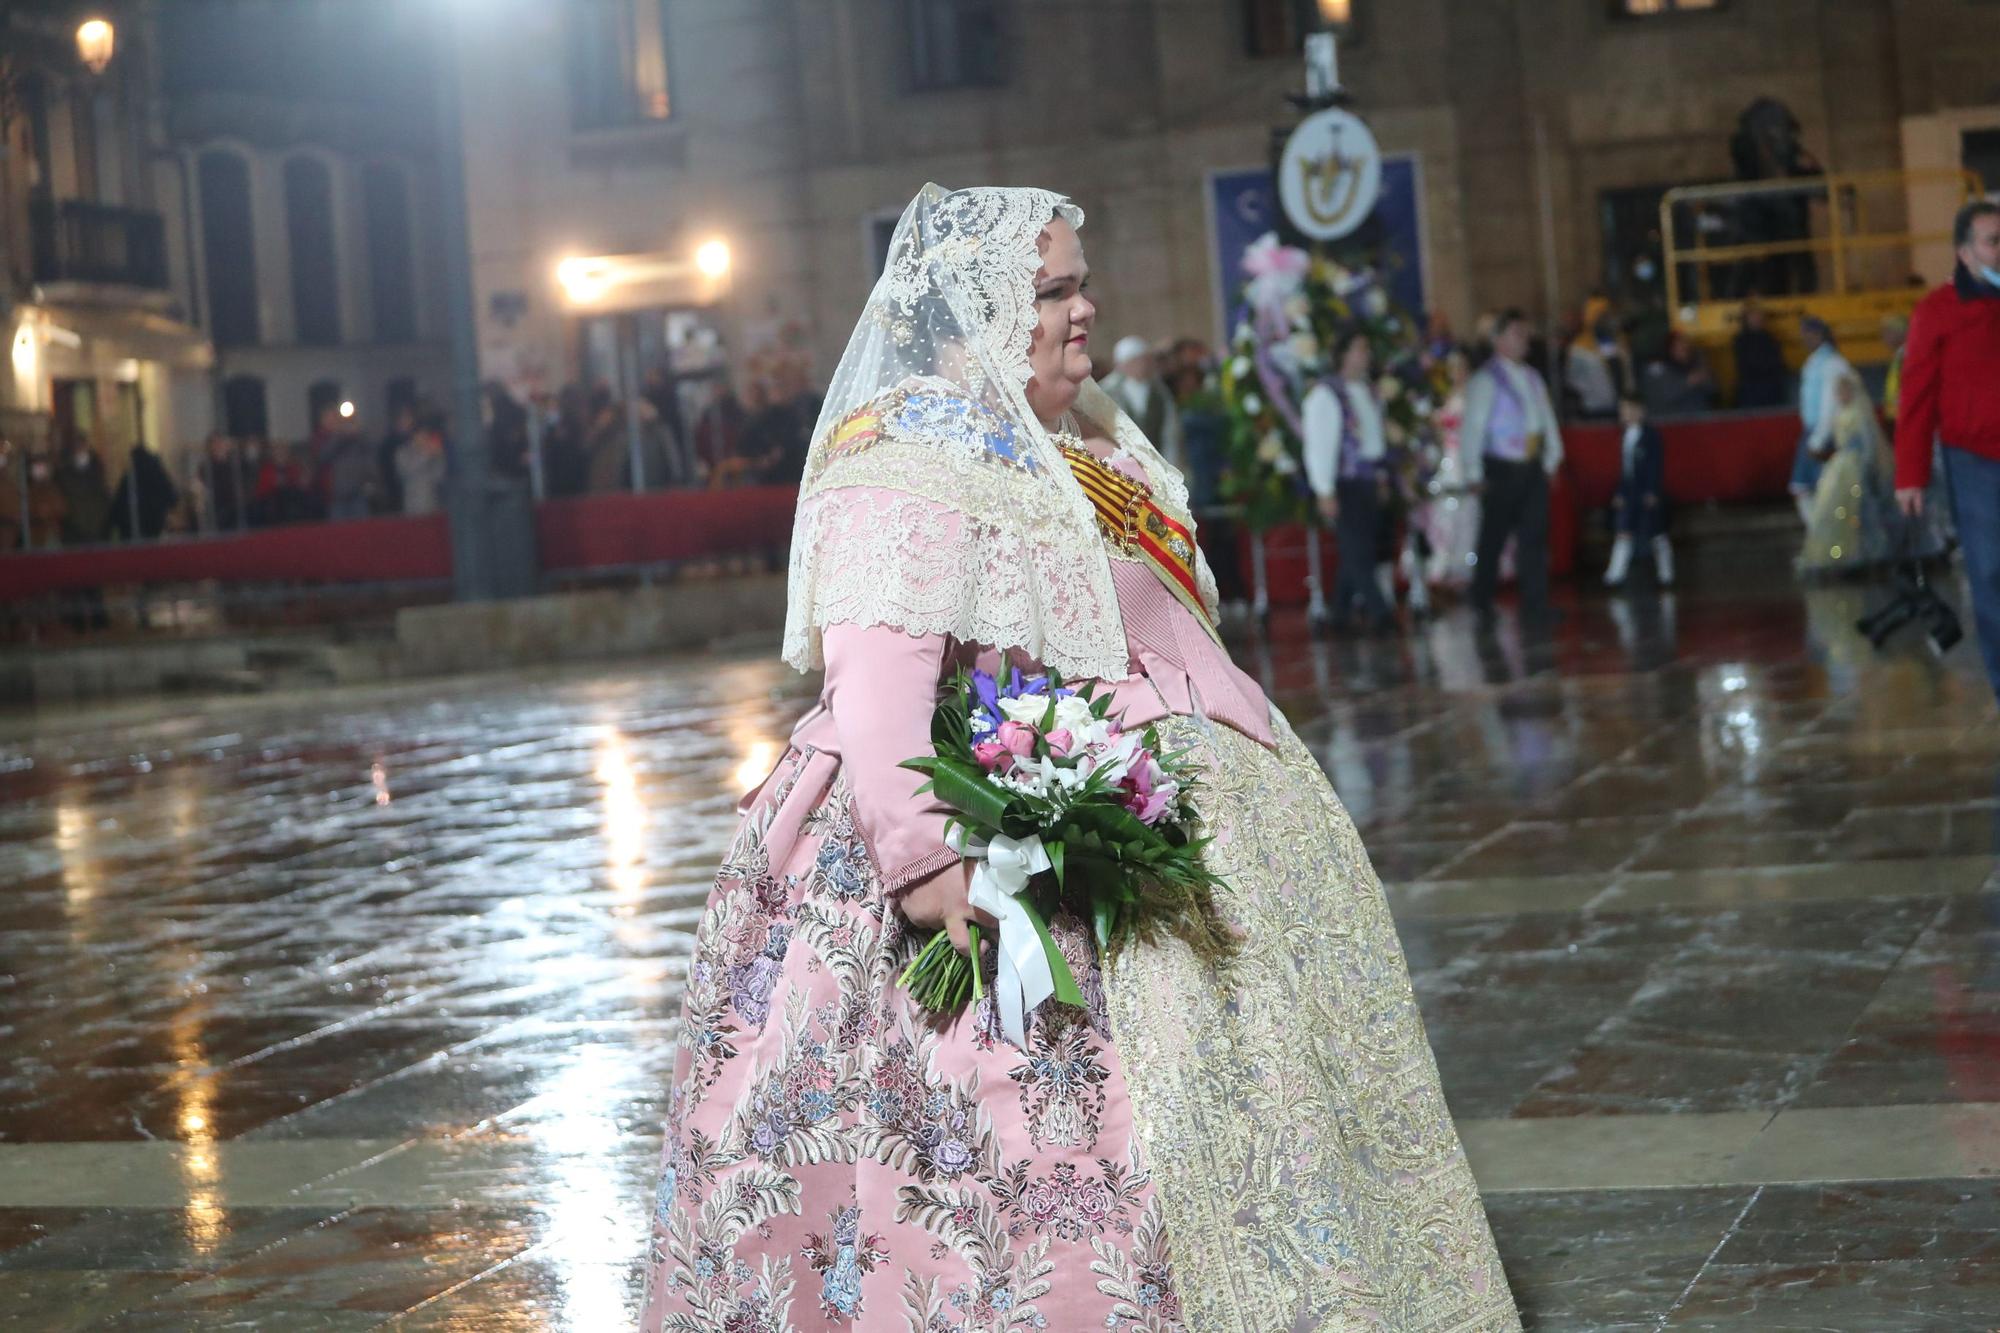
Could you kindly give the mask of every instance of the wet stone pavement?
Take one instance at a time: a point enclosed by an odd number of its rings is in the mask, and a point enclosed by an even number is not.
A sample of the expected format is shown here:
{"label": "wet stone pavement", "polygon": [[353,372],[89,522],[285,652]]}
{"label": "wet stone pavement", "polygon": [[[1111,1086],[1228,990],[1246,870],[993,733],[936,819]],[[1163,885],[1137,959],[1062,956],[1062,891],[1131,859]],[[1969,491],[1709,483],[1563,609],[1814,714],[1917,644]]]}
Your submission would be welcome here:
{"label": "wet stone pavement", "polygon": [[[685,953],[739,792],[764,774],[811,689],[772,660],[735,657],[0,720],[0,1327],[38,1329],[614,1330],[631,1326]],[[1672,598],[1582,599],[1549,642],[1476,642],[1461,614],[1401,641],[1314,645],[1291,619],[1239,653],[1289,711],[1362,825],[1396,907],[1436,1051],[1522,1308],[1532,1329],[1971,1330],[2000,1327],[2000,886],[1994,874],[2000,723],[1968,648],[1942,666],[1910,647],[1876,657],[1848,629],[1868,593],[1719,578]]]}

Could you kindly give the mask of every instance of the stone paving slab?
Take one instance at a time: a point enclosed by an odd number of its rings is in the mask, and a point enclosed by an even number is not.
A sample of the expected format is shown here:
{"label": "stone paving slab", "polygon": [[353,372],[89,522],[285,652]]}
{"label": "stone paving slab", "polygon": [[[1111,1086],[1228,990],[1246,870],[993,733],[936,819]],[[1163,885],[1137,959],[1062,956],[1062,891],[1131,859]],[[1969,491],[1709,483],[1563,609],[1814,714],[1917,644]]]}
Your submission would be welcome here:
{"label": "stone paving slab", "polygon": [[[33,1329],[615,1329],[630,1322],[689,939],[741,791],[759,780],[814,687],[768,660],[717,658],[0,718],[0,1325]],[[1238,657],[1290,712],[1362,827],[1389,889],[1438,1061],[1530,1328],[1966,1330],[1993,1325],[2000,1169],[2000,722],[1971,655],[1875,654],[1839,638],[1867,590],[1806,593],[1754,581],[1652,603],[1578,602],[1559,636],[1479,642],[1452,616],[1401,642],[1315,642],[1283,618]]]}

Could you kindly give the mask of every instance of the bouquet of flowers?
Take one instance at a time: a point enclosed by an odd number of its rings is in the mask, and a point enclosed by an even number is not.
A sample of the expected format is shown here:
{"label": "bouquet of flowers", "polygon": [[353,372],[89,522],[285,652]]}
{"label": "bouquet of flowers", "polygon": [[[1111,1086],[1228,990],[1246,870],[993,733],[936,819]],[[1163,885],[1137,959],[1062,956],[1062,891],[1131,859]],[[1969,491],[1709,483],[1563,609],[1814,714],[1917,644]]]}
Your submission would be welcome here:
{"label": "bouquet of flowers", "polygon": [[[1163,754],[1156,728],[1127,732],[1091,684],[1072,690],[1056,674],[1025,676],[1016,668],[1003,680],[985,672],[961,670],[945,684],[932,720],[933,753],[902,762],[930,779],[922,788],[952,809],[947,842],[976,863],[969,900],[998,921],[996,1000],[1003,1030],[1018,1047],[1025,1044],[1025,1017],[1048,998],[1080,1006],[1084,999],[1046,924],[1056,907],[1068,905],[1091,921],[1100,952],[1107,957],[1126,941],[1168,931],[1183,937],[1203,958],[1220,961],[1233,951],[1236,937],[1215,911],[1214,892],[1221,884],[1202,861],[1209,840],[1194,834],[1197,778],[1182,754]],[[978,961],[981,931],[971,928],[972,959],[959,953],[942,930],[929,939],[900,981],[925,1008],[947,1011],[984,994]]]}
{"label": "bouquet of flowers", "polygon": [[1425,371],[1414,325],[1390,300],[1385,275],[1370,265],[1348,266],[1328,256],[1285,245],[1270,232],[1250,247],[1241,263],[1245,277],[1228,354],[1221,363],[1220,386],[1229,425],[1223,491],[1252,531],[1262,532],[1304,516],[1308,497],[1303,477],[1302,402],[1313,384],[1334,376],[1339,344],[1350,331],[1368,335],[1380,373],[1377,385],[1387,445],[1399,458],[1421,453],[1435,433],[1433,417],[1441,399]]}

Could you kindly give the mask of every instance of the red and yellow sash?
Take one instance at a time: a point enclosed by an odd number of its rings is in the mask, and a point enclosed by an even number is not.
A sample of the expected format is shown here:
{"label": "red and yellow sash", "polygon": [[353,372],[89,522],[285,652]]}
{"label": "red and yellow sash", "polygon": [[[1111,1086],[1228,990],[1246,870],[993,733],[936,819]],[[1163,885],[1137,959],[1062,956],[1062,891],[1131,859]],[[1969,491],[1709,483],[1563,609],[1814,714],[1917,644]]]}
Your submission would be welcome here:
{"label": "red and yellow sash", "polygon": [[1174,597],[1190,610],[1206,632],[1219,643],[1219,635],[1202,600],[1196,573],[1197,550],[1193,534],[1185,523],[1174,518],[1152,497],[1151,491],[1083,449],[1065,445],[1060,446],[1074,476],[1093,505],[1102,533],[1122,554],[1139,560],[1150,568]]}

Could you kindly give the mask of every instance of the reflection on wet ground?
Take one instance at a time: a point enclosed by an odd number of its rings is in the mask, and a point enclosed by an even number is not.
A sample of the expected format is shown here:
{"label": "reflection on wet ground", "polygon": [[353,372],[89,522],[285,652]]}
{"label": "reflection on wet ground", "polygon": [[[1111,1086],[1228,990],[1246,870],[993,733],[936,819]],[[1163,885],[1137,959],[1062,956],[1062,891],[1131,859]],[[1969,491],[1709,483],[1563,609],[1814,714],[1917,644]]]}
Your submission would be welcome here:
{"label": "reflection on wet ground", "polygon": [[[763,775],[811,688],[772,661],[733,658],[0,721],[0,1323],[35,1329],[616,1329],[630,1321],[685,952],[739,792]],[[2000,885],[1994,875],[2000,723],[1968,647],[1941,665],[1913,646],[1876,656],[1850,630],[1867,593],[1738,580],[1665,598],[1583,599],[1550,640],[1479,640],[1454,616],[1401,641],[1315,645],[1289,620],[1239,654],[1294,717],[1363,827],[1397,909],[1438,1057],[1524,1311],[1535,1329],[1950,1329],[1988,1328],[2000,1298]]]}

